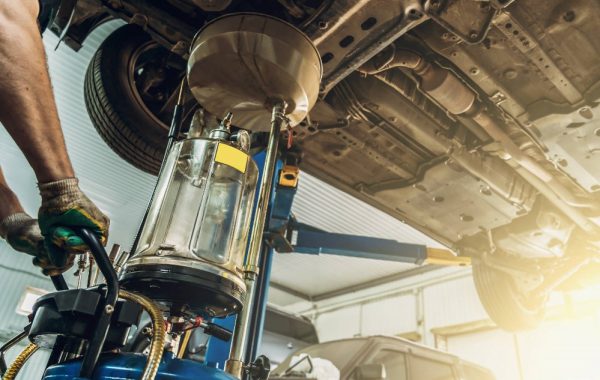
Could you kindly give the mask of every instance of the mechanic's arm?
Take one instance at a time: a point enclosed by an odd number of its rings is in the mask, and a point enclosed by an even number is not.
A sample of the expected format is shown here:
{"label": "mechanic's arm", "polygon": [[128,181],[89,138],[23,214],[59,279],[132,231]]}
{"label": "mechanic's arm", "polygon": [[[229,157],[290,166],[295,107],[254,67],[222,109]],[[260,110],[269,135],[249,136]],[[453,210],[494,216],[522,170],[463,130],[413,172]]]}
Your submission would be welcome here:
{"label": "mechanic's arm", "polygon": [[49,258],[37,220],[34,219],[25,212],[17,196],[9,187],[0,168],[0,237],[6,240],[14,250],[34,256],[33,261],[34,265],[41,267],[44,274],[53,276],[61,273],[70,268],[73,264],[73,255],[67,256],[67,261],[60,267],[54,265]]}
{"label": "mechanic's arm", "polygon": [[17,214],[24,213],[24,210],[18,198],[10,188],[7,183],[4,177],[2,169],[0,167],[0,222],[13,215]]}
{"label": "mechanic's arm", "polygon": [[78,228],[84,227],[93,230],[103,243],[106,242],[109,222],[105,215],[81,192],[67,153],[54,99],[47,69],[44,49],[37,23],[39,8],[38,0],[0,0],[0,72],[2,76],[0,83],[0,121],[6,128],[26,157],[33,169],[38,180],[42,201],[38,216],[40,226],[50,258],[55,265],[61,267],[69,260],[72,254],[86,250],[86,246],[76,233]]}
{"label": "mechanic's arm", "polygon": [[43,183],[73,177],[74,173],[66,149],[48,73],[44,49],[37,22],[39,7],[38,0],[0,0],[0,64],[0,72],[2,76],[0,83],[0,121],[8,131],[24,154],[35,173],[39,183]]}

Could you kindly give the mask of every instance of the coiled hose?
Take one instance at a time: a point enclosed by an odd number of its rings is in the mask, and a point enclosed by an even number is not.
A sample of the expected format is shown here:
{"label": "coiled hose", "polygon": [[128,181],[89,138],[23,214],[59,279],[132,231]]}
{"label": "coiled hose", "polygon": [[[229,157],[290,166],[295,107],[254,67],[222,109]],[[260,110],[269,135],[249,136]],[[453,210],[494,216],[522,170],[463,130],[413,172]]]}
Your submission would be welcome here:
{"label": "coiled hose", "polygon": [[13,362],[3,377],[3,380],[14,380],[28,359],[37,351],[39,347],[35,343],[30,343],[17,357]]}
{"label": "coiled hose", "polygon": [[165,343],[165,326],[162,313],[156,304],[148,298],[144,296],[123,290],[119,290],[119,297],[139,304],[147,311],[150,316],[153,328],[153,334],[148,359],[141,377],[140,380],[155,380],[162,357]]}

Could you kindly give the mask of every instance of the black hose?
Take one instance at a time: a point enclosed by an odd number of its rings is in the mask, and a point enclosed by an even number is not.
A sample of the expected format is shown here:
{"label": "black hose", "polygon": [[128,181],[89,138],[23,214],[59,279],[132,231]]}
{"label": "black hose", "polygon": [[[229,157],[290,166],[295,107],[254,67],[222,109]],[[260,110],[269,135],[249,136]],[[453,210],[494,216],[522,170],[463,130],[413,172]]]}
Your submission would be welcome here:
{"label": "black hose", "polygon": [[83,228],[78,231],[78,234],[88,246],[98,266],[106,281],[107,292],[106,295],[106,301],[97,322],[94,334],[90,342],[86,353],[84,357],[79,377],[91,379],[95,367],[107,336],[111,321],[112,314],[115,308],[118,296],[119,289],[118,278],[114,269],[104,248],[94,233],[88,229]]}
{"label": "black hose", "polygon": [[63,275],[59,274],[60,275],[51,276],[51,280],[54,286],[57,291],[67,290],[69,289],[65,279]]}
{"label": "black hose", "polygon": [[156,182],[145,212],[144,214],[130,251],[130,254],[134,254],[137,249],[142,230],[146,222],[149,211],[155,196],[156,190],[162,171],[172,147],[179,135],[181,131],[183,121],[185,93],[185,79],[184,77],[179,89],[178,99],[173,111],[173,115],[168,135],[166,147],[158,174]]}
{"label": "black hose", "polygon": [[214,323],[207,323],[206,327],[203,329],[206,334],[217,338],[221,340],[226,342],[230,341],[233,333],[229,330],[222,327]]}

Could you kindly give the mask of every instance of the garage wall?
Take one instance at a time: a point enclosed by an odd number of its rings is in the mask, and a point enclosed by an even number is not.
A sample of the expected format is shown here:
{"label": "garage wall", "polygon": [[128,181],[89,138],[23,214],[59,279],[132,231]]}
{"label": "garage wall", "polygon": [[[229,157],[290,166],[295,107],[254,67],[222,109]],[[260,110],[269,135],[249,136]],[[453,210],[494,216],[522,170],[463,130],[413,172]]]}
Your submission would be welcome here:
{"label": "garage wall", "polygon": [[[398,294],[387,296],[372,290],[361,300],[362,294],[356,293],[351,295],[355,300],[350,299],[340,306],[336,307],[337,299],[332,299],[319,303],[312,315],[321,340],[326,341],[350,337],[380,334],[389,335],[397,335],[409,333],[416,333],[420,335],[423,343],[433,344],[433,336],[429,330],[439,327],[483,319],[487,317],[479,301],[468,270],[453,268],[449,271],[435,272],[409,285],[405,281],[395,283]],[[443,275],[457,279],[444,280]]]}
{"label": "garage wall", "polygon": [[416,318],[416,298],[412,295],[403,295],[376,301],[371,301],[346,307],[333,311],[319,314],[316,320],[316,327],[321,341],[327,341],[356,336],[381,335],[394,335],[405,332],[416,331],[417,325]]}
{"label": "garage wall", "polygon": [[[31,265],[31,258],[23,254],[16,254],[5,242],[0,240],[0,257],[2,261],[0,265],[0,288],[4,290],[0,296],[2,303],[0,310],[0,342],[4,342],[18,333],[28,324],[27,317],[15,313],[26,287],[32,287],[47,290],[53,290],[51,282]],[[22,379],[32,379],[39,378],[47,361],[48,355],[44,352],[38,352],[23,370]],[[6,359],[7,363],[11,363],[19,352],[24,349],[28,341],[12,349],[7,355]]]}
{"label": "garage wall", "polygon": [[449,337],[447,341],[447,350],[462,357],[479,363],[493,370],[499,380],[588,380],[597,379],[600,372],[600,323],[597,313],[585,316],[570,318],[566,320],[550,320],[534,331],[512,334],[496,329]]}
{"label": "garage wall", "polygon": [[359,334],[363,336],[380,334],[387,335],[391,335],[404,332],[417,331],[417,321],[415,317],[416,314],[407,313],[406,310],[416,310],[418,301],[417,297],[410,295],[404,295],[367,303],[360,305],[361,315],[361,324]]}
{"label": "garage wall", "polygon": [[[396,284],[399,295],[386,296],[382,290],[378,298],[376,290],[367,295],[356,293],[351,295],[356,301],[346,299],[338,308],[339,300],[334,299],[319,303],[308,315],[312,315],[322,341],[379,334],[392,335],[403,335],[409,332],[416,332],[421,338],[420,343],[443,350],[491,369],[499,380],[597,380],[600,370],[600,287],[566,295],[556,294],[551,299],[547,320],[537,330],[515,334],[500,330],[491,323],[480,303],[469,272],[442,271],[436,274],[440,279],[425,277],[407,287],[405,282]],[[435,338],[431,331],[449,331]]]}
{"label": "garage wall", "polygon": [[480,302],[471,277],[467,276],[453,281],[444,282],[423,288],[423,292],[426,330],[428,332],[425,343],[432,343],[430,330],[441,327],[471,322],[486,319],[487,315]]}

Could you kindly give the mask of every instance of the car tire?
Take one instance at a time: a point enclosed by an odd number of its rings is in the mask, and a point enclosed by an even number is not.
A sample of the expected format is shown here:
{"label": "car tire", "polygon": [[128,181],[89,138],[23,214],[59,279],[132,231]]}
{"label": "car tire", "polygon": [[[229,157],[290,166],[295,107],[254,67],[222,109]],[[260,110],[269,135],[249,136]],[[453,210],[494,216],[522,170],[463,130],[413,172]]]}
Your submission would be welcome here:
{"label": "car tire", "polygon": [[481,303],[491,319],[501,328],[508,331],[520,331],[533,329],[538,326],[544,320],[546,299],[533,297],[519,290],[514,279],[508,274],[485,264],[476,262],[473,266],[473,278]]}
{"label": "car tire", "polygon": [[93,125],[97,131],[110,148],[129,163],[148,173],[157,174],[164,154],[168,132],[168,119],[161,120],[147,105],[136,86],[134,71],[136,64],[135,60],[140,54],[141,49],[157,49],[158,53],[170,54],[167,50],[161,47],[138,25],[125,25],[115,31],[104,41],[91,60],[85,77],[84,90],[85,103]]}

